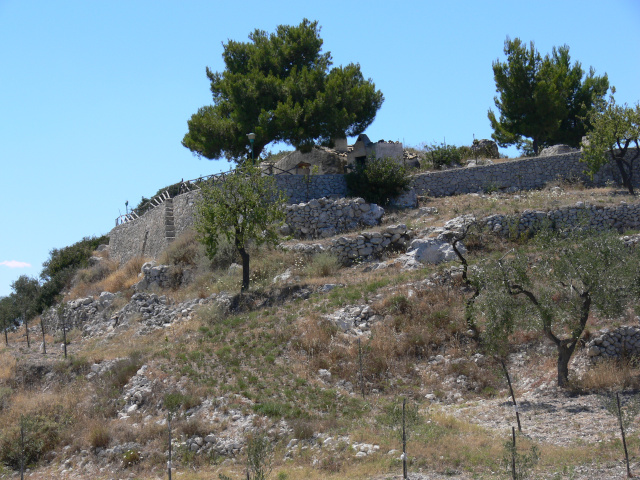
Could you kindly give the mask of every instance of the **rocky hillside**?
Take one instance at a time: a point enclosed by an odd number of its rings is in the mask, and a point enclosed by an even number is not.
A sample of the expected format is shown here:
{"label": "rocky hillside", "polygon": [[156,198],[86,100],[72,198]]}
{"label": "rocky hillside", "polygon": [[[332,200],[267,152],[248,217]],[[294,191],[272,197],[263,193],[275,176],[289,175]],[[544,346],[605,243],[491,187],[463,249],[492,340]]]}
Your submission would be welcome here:
{"label": "rocky hillside", "polygon": [[[570,387],[556,387],[556,349],[538,329],[520,325],[508,339],[508,350],[500,357],[487,346],[482,315],[477,316],[477,331],[470,327],[464,308],[475,291],[467,279],[474,266],[529,245],[528,233],[548,226],[576,228],[588,218],[595,229],[616,229],[633,246],[640,223],[636,200],[614,189],[585,189],[576,185],[553,185],[539,191],[466,195],[437,199],[422,198],[418,209],[385,211],[379,223],[317,239],[289,240],[276,249],[252,251],[252,289],[239,295],[240,276],[232,248],[223,246],[217,258],[207,259],[191,233],[177,239],[158,260],[136,259],[125,266],[112,266],[106,251],[99,252],[93,266],[80,272],[63,305],[44,314],[46,355],[43,350],[40,318],[29,324],[31,344],[28,348],[24,328],[9,333],[0,355],[0,478],[20,478],[20,426],[24,427],[27,479],[168,479],[169,438],[171,434],[171,475],[179,479],[246,478],[248,459],[266,467],[270,479],[402,479],[402,421],[404,400],[408,478],[412,479],[476,479],[511,478],[511,428],[518,424],[500,358],[506,363],[517,401],[522,431],[517,437],[519,467],[535,455],[529,478],[612,479],[627,475],[617,419],[607,410],[604,392],[621,392],[622,403],[631,414],[640,372],[629,358],[638,344],[639,303],[630,303],[624,315],[612,318],[594,313],[570,366]],[[633,421],[625,428],[633,470],[640,457],[640,436]],[[456,249],[472,268],[466,270]],[[64,358],[63,335],[69,344]]]}

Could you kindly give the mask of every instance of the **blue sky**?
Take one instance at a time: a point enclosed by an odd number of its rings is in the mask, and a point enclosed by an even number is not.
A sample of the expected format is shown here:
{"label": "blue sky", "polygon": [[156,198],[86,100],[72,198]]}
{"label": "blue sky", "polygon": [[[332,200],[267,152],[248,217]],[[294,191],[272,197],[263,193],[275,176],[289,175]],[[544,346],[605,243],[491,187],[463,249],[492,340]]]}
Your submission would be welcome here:
{"label": "blue sky", "polygon": [[495,91],[491,63],[504,58],[503,46],[506,36],[534,42],[543,55],[556,46],[569,45],[572,59],[609,76],[619,103],[640,101],[640,0],[578,1],[366,1],[256,1],[230,2],[183,0],[96,0],[90,1],[0,0],[0,139],[2,230],[0,237],[0,296],[10,293],[10,284],[20,275],[37,276],[51,249],[70,245],[84,237],[108,233],[127,202],[133,206],[163,186],[228,169],[228,162],[198,159],[181,145],[188,118],[201,106],[212,103],[204,67],[222,72],[222,43],[230,39],[244,41],[255,27],[271,32],[280,24],[298,24],[304,17],[320,22],[325,51],[331,51],[335,65],[359,62],[365,77],[370,77],[385,96],[385,102],[367,133],[372,140],[399,140],[410,146],[443,141],[458,145],[469,144],[475,138],[491,138],[487,110],[492,107]]}

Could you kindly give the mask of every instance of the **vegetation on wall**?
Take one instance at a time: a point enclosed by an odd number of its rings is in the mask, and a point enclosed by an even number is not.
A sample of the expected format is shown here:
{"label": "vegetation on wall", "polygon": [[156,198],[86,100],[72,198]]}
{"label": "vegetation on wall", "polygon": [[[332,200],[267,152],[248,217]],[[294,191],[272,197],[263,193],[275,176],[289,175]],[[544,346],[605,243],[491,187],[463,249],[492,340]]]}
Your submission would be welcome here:
{"label": "vegetation on wall", "polygon": [[410,183],[410,177],[405,166],[392,158],[386,157],[377,158],[374,156],[369,156],[364,163],[356,164],[355,169],[345,176],[349,194],[353,196],[359,196],[371,203],[375,203],[379,205],[386,205],[395,197],[406,191]]}
{"label": "vegetation on wall", "polygon": [[[612,88],[612,94],[607,102],[603,102],[596,111],[592,112],[590,119],[593,127],[589,132],[586,143],[583,147],[582,161],[587,164],[588,171],[592,176],[610,161],[614,162],[622,179],[622,185],[634,196],[633,176],[634,164],[640,157],[640,102],[633,108],[626,105],[617,105],[613,96],[616,89]],[[627,155],[629,147],[636,145],[633,154]]]}

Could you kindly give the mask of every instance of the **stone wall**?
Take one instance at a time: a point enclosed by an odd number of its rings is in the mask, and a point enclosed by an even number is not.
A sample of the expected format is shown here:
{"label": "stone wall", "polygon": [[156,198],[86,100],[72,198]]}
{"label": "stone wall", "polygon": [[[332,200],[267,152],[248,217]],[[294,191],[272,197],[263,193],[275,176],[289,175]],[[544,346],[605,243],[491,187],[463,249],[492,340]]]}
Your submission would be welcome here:
{"label": "stone wall", "polygon": [[347,189],[345,176],[340,174],[320,175],[285,175],[274,175],[277,185],[285,194],[289,203],[294,203],[307,202],[312,199],[316,199],[324,197],[345,197],[347,194]]}
{"label": "stone wall", "polygon": [[176,238],[177,238],[188,229],[192,227],[194,222],[194,214],[196,206],[196,203],[199,197],[199,191],[196,190],[174,197],[173,202],[173,212]]}
{"label": "stone wall", "polygon": [[372,232],[363,232],[357,235],[343,236],[334,239],[327,245],[304,243],[282,246],[288,250],[308,254],[327,252],[337,256],[341,264],[348,265],[358,261],[368,261],[380,258],[388,251],[405,251],[410,241],[413,233],[405,224],[387,226],[380,231]]}
{"label": "stone wall", "polygon": [[[413,186],[418,194],[428,195],[438,197],[492,190],[526,190],[540,188],[551,182],[561,179],[575,179],[598,186],[603,186],[609,181],[619,182],[619,174],[614,165],[607,165],[594,177],[593,181],[583,173],[586,167],[584,163],[580,162],[581,152],[577,152],[553,156],[528,158],[489,165],[471,167],[424,173],[414,176]],[[634,183],[640,186],[640,162],[635,162]],[[636,150],[630,149],[626,156],[634,155]]]}
{"label": "stone wall", "polygon": [[[414,176],[413,186],[417,194],[437,196],[444,196],[496,189],[511,189],[515,190],[539,188],[560,178],[578,178],[589,183],[589,178],[584,175],[585,164],[579,162],[580,152],[546,157],[540,157],[509,161],[498,164],[472,167],[425,173]],[[149,211],[138,219],[116,226],[110,233],[110,252],[112,257],[124,262],[136,256],[156,257],[170,244],[165,235],[164,220],[167,206],[163,204]],[[285,194],[290,204],[295,204],[325,197],[343,198],[348,194],[344,175],[328,175],[275,175],[274,179]],[[173,198],[173,212],[176,238],[193,224],[193,214],[198,193],[194,191]],[[593,184],[604,185],[608,181],[619,181],[617,169],[610,164],[594,177]],[[640,187],[640,162],[635,162],[634,183]],[[636,150],[630,149],[629,156]]]}
{"label": "stone wall", "polygon": [[505,235],[521,234],[526,231],[534,231],[542,227],[555,229],[584,228],[599,230],[615,229],[621,231],[640,228],[640,203],[630,204],[623,202],[616,206],[604,206],[590,205],[578,201],[575,206],[569,206],[549,211],[537,211],[525,210],[520,216],[494,215],[483,218],[480,222],[496,234]]}
{"label": "stone wall", "polygon": [[[163,203],[147,212],[139,218],[116,226],[110,233],[110,256],[123,263],[137,256],[156,258],[169,244],[165,234],[165,216],[167,212],[167,203]],[[289,203],[298,203],[325,197],[333,196],[342,198],[346,196],[346,183],[343,175],[276,175],[274,178],[279,188],[285,193]],[[195,190],[172,198],[173,218],[176,238],[193,226],[194,220],[193,216],[199,193]]]}
{"label": "stone wall", "polygon": [[603,329],[586,345],[588,356],[594,361],[600,359],[618,359],[636,357],[640,357],[640,328],[636,326],[622,326],[613,330]]}
{"label": "stone wall", "polygon": [[165,227],[164,223],[166,206],[163,204],[146,212],[144,215],[132,221],[116,226],[110,233],[110,238],[109,249],[111,258],[116,259],[123,263],[134,257],[155,257],[169,245],[165,236]]}
{"label": "stone wall", "polygon": [[286,218],[282,233],[292,235],[296,238],[325,238],[363,226],[374,226],[379,224],[384,210],[376,204],[370,204],[361,198],[350,198],[333,200],[325,198],[314,199],[307,203],[294,204],[286,207]]}

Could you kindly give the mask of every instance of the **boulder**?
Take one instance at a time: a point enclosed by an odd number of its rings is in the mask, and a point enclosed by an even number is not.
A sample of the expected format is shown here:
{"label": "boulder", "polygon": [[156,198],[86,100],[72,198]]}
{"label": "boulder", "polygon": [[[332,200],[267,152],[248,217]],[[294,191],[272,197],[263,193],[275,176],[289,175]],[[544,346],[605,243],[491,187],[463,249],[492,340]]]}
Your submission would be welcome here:
{"label": "boulder", "polygon": [[562,144],[558,144],[553,146],[547,147],[540,152],[539,157],[546,157],[575,152],[579,151],[578,150],[567,145]]}
{"label": "boulder", "polygon": [[[428,238],[416,239],[412,241],[407,251],[407,255],[411,256],[417,261],[424,264],[437,264],[448,261],[456,260],[457,256],[451,244],[443,238],[439,237],[432,239]],[[459,250],[463,253],[466,251],[463,245],[459,244]]]}
{"label": "boulder", "polygon": [[495,159],[499,158],[499,152],[497,144],[493,141],[488,139],[483,139],[479,140],[474,140],[471,150],[480,157],[485,158],[490,158]]}
{"label": "boulder", "polygon": [[404,208],[412,209],[417,208],[418,204],[418,199],[416,194],[415,189],[411,188],[411,189],[405,192],[390,200],[389,205],[396,208]]}

